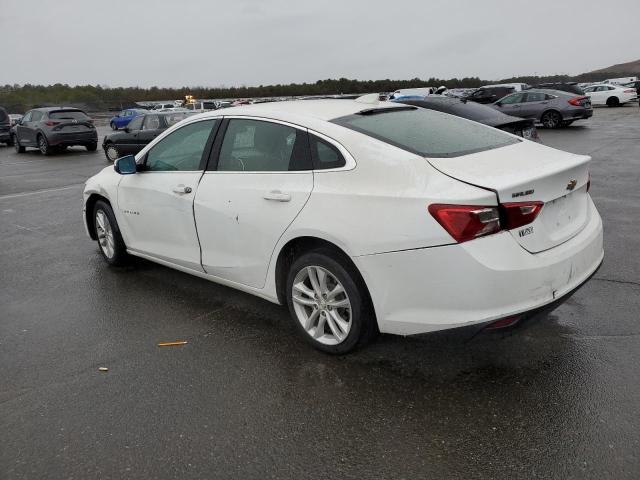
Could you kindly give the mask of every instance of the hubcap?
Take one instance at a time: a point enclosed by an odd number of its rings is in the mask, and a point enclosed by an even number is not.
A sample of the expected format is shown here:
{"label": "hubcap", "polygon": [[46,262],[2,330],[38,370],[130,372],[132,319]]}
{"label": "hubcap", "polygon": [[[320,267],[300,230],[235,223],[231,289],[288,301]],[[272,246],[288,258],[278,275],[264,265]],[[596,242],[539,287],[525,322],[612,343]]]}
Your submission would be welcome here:
{"label": "hubcap", "polygon": [[96,214],[96,227],[99,245],[100,245],[101,249],[107,258],[112,258],[115,250],[113,231],[107,216],[103,210],[99,210]]}
{"label": "hubcap", "polygon": [[327,345],[335,345],[344,341],[350,330],[352,323],[352,311],[350,301],[344,288],[337,278],[327,270],[318,266],[308,266],[301,270],[296,276],[293,283],[292,292],[293,305],[297,318],[307,333],[318,342]]}
{"label": "hubcap", "polygon": [[119,156],[118,152],[116,148],[111,146],[112,147],[108,147],[107,151],[107,155],[108,157],[111,161],[115,161]]}
{"label": "hubcap", "polygon": [[39,139],[39,147],[42,153],[46,152],[47,146],[46,141],[42,135]]}

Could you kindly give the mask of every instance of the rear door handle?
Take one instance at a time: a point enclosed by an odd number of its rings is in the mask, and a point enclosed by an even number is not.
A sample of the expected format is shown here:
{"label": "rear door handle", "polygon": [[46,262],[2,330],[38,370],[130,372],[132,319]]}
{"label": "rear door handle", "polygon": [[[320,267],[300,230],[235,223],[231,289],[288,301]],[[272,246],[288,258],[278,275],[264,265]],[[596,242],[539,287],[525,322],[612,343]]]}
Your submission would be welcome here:
{"label": "rear door handle", "polygon": [[179,194],[188,194],[192,192],[192,188],[184,185],[182,184],[178,184],[180,185],[177,185],[172,188],[172,192]]}
{"label": "rear door handle", "polygon": [[287,193],[284,193],[278,190],[272,190],[264,195],[263,198],[266,200],[282,202],[289,202],[291,199],[291,195]]}

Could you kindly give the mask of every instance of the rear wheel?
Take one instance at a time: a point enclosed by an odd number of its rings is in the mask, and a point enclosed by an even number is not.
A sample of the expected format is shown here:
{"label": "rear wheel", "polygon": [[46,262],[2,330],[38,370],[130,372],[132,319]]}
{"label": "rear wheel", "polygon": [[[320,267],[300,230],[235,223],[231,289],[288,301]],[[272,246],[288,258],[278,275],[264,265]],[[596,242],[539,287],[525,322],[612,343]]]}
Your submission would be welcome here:
{"label": "rear wheel", "polygon": [[97,142],[92,142],[88,144],[86,144],[86,148],[87,150],[92,152],[97,150]]}
{"label": "rear wheel", "polygon": [[38,147],[42,155],[49,155],[53,152],[45,136],[41,134],[39,134],[37,138]]}
{"label": "rear wheel", "polygon": [[299,331],[306,340],[318,349],[331,354],[344,354],[369,341],[377,331],[375,320],[364,285],[360,277],[351,266],[332,251],[323,249],[303,254],[293,262],[290,268],[287,281],[287,300],[290,312]]}
{"label": "rear wheel", "polygon": [[111,162],[115,162],[121,155],[116,146],[112,144],[109,144],[105,149],[105,155],[107,159]]}
{"label": "rear wheel", "polygon": [[24,153],[25,151],[25,147],[21,146],[17,136],[14,135],[12,136],[13,140],[13,144],[16,151],[16,153]]}
{"label": "rear wheel", "polygon": [[609,99],[608,97],[606,104],[610,107],[618,107],[620,104],[618,97],[610,97]]}
{"label": "rear wheel", "polygon": [[112,122],[111,121],[110,126],[112,129],[112,130],[116,131],[114,130],[118,130],[118,128],[114,122]]}
{"label": "rear wheel", "polygon": [[542,115],[541,120],[542,124],[547,128],[557,128],[561,125],[562,119],[561,115],[555,111],[547,111]]}
{"label": "rear wheel", "polygon": [[98,244],[101,252],[106,261],[111,265],[117,266],[125,264],[129,259],[124,242],[120,233],[118,225],[110,205],[104,201],[100,200],[95,203],[93,218],[95,231],[98,238]]}

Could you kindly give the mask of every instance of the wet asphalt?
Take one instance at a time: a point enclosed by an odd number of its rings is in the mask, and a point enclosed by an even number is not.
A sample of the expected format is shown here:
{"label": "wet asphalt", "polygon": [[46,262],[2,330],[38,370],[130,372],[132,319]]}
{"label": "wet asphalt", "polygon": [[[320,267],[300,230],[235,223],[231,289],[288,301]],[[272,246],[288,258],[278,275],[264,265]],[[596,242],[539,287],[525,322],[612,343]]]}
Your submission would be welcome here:
{"label": "wet asphalt", "polygon": [[[591,193],[605,222],[605,262],[594,278],[551,314],[510,335],[480,335],[469,341],[454,331],[410,338],[383,336],[367,348],[345,357],[330,357],[313,350],[298,338],[285,309],[251,296],[142,260],[123,270],[106,267],[94,243],[85,236],[81,218],[83,181],[107,165],[102,152],[89,153],[78,147],[46,159],[34,150],[22,155],[0,146],[0,479],[252,478],[637,479],[640,473],[640,108],[597,109],[593,118],[558,131],[540,131],[544,144],[593,156]],[[187,340],[186,346],[157,347],[159,341]]]}

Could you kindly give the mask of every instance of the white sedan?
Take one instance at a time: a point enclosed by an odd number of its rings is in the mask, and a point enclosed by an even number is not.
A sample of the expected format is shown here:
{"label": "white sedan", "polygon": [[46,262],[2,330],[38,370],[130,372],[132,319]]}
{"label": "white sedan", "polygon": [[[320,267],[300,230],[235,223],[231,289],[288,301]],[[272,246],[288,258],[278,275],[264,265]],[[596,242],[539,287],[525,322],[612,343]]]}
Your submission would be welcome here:
{"label": "white sedan", "polygon": [[585,95],[589,97],[593,105],[606,105],[610,107],[614,107],[622,105],[626,103],[638,101],[638,96],[635,88],[625,87],[608,84],[596,84],[584,88]]}
{"label": "white sedan", "polygon": [[602,221],[589,195],[589,157],[562,152],[459,117],[410,106],[364,99],[297,101],[251,105],[200,114],[184,120],[162,134],[137,155],[124,157],[88,180],[83,194],[86,230],[110,265],[121,265],[132,254],[288,306],[297,328],[316,347],[329,353],[345,353],[371,339],[378,332],[407,335],[466,326],[479,328],[510,325],[531,312],[567,296],[593,274],[603,259]]}

